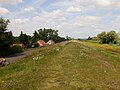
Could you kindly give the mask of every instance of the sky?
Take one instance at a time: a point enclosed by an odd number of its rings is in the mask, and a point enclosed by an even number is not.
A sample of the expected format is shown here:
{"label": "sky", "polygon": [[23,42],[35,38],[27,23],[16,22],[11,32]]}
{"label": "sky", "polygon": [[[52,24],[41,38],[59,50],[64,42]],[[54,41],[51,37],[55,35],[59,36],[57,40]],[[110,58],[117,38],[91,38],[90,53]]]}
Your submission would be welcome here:
{"label": "sky", "polygon": [[21,31],[30,35],[36,30],[40,29],[41,28],[51,28],[57,30],[59,30],[59,35],[62,36],[69,36],[75,38],[86,38],[90,36],[95,36],[99,33],[104,31],[109,32],[107,31],[115,30],[116,32],[120,32],[120,0],[0,0],[0,16],[2,16],[5,18],[10,20],[10,23],[8,27],[9,30],[12,31],[15,36],[19,35]]}

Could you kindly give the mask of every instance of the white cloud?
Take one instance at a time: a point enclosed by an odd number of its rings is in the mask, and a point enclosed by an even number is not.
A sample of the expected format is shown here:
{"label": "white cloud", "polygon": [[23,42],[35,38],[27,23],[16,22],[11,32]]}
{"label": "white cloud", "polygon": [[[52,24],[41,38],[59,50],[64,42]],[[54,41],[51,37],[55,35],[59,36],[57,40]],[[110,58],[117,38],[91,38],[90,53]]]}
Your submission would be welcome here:
{"label": "white cloud", "polygon": [[114,8],[120,8],[120,1],[118,0],[75,0],[75,3],[80,6],[82,5],[83,6],[87,7],[92,6],[100,8],[111,8],[109,9]]}
{"label": "white cloud", "polygon": [[111,0],[96,0],[96,3],[101,6],[106,7],[112,5],[112,4]]}
{"label": "white cloud", "polygon": [[114,23],[118,23],[119,25],[120,21],[120,16],[119,15],[115,18]]}
{"label": "white cloud", "polygon": [[82,9],[72,6],[68,8],[67,11],[68,12],[72,13],[76,12],[80,12],[81,10]]}
{"label": "white cloud", "polygon": [[44,3],[46,0],[35,0],[35,3],[34,1],[33,6],[37,5],[38,3],[40,5]]}
{"label": "white cloud", "polygon": [[22,0],[0,0],[0,4],[13,4],[22,3],[24,1]]}
{"label": "white cloud", "polygon": [[[28,32],[32,33],[30,32],[32,31],[28,31],[33,29],[32,27],[31,29],[32,23],[29,22],[30,20],[26,18],[17,18],[19,19],[14,19],[10,20],[10,24],[9,24],[8,28],[14,32],[14,35],[19,35],[21,31],[23,31],[28,34],[30,33]],[[30,27],[30,28],[29,29],[29,27]]]}
{"label": "white cloud", "polygon": [[43,12],[43,14],[41,16],[45,18],[55,18],[53,19],[57,18],[61,18],[59,17],[63,16],[64,12],[58,9],[59,10],[54,10],[51,12]]}
{"label": "white cloud", "polygon": [[113,20],[113,24],[114,30],[119,30],[120,33],[120,15],[119,15]]}
{"label": "white cloud", "polygon": [[88,28],[93,27],[94,28],[98,26],[102,23],[102,18],[98,16],[77,16],[74,21],[75,24],[83,27],[83,26],[86,27],[90,27]]}
{"label": "white cloud", "polygon": [[67,19],[64,17],[64,12],[58,9],[59,10],[54,10],[51,12],[45,12],[45,11],[38,16],[33,17],[33,21],[36,21],[46,23],[50,23],[48,24],[53,23],[57,21],[63,21]]}
{"label": "white cloud", "polygon": [[30,21],[28,20],[30,19],[23,18],[25,19],[15,19],[11,20],[11,24],[13,25],[24,24]]}
{"label": "white cloud", "polygon": [[5,8],[0,7],[0,15],[4,15],[9,13],[9,10]]}
{"label": "white cloud", "polygon": [[[18,7],[21,11],[14,12],[11,14],[12,18],[16,17],[20,19],[13,19],[11,21],[11,30],[14,30],[15,34],[18,35],[19,30],[23,30],[27,33],[30,34],[35,30],[39,29],[40,28],[49,28],[58,29],[60,34],[60,35],[64,36],[68,35],[74,37],[85,37],[93,35],[94,36],[98,32],[112,30],[110,29],[117,28],[119,31],[120,25],[119,26],[120,20],[120,16],[118,16],[114,22],[112,20],[117,14],[116,10],[119,10],[120,8],[120,1],[118,0],[60,0],[52,2],[47,2],[49,0],[31,0],[33,1],[31,5],[30,6],[26,5],[22,7],[23,8]],[[4,1],[12,1],[11,4],[23,3],[22,2],[24,1],[20,0],[1,0],[0,3],[3,1],[2,3],[7,3]],[[2,9],[0,12],[4,12],[5,13],[10,12]],[[41,4],[45,3],[46,2],[46,3],[43,8]],[[30,19],[31,20],[24,18],[25,17],[29,17]],[[112,17],[113,13],[115,13],[114,16],[113,15]],[[105,13],[106,10],[107,16]],[[31,12],[28,14],[26,13]],[[113,23],[113,27],[112,25]]]}
{"label": "white cloud", "polygon": [[32,7],[28,7],[23,9],[25,10],[23,11],[30,12],[36,10]]}

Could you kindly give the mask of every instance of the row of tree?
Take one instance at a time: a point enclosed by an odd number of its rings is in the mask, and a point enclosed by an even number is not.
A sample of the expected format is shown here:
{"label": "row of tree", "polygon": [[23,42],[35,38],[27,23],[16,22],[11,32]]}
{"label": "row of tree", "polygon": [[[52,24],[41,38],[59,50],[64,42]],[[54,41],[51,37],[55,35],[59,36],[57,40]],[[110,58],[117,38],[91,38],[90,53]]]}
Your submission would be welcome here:
{"label": "row of tree", "polygon": [[[39,40],[44,40],[46,42],[51,39],[54,40],[57,44],[57,42],[61,42],[67,40],[64,38],[59,36],[58,34],[58,30],[49,29],[45,29],[44,27],[44,29],[40,29],[34,32],[33,35],[33,36],[28,35],[22,32],[20,34],[18,37],[14,37],[11,31],[10,30],[9,32],[7,27],[10,22],[8,19],[5,19],[1,17],[0,20],[0,57],[3,56],[5,56],[11,54],[11,49],[13,44],[16,43],[23,43],[26,47],[30,47],[33,43],[34,44]],[[15,52],[17,51],[12,51]],[[15,50],[15,47],[14,48]]]}
{"label": "row of tree", "polygon": [[38,40],[44,40],[46,42],[50,40],[54,40],[57,44],[57,42],[61,42],[67,40],[63,37],[60,37],[58,34],[58,30],[48,29],[44,29],[46,28],[42,29],[37,30],[39,31],[34,31],[33,36],[32,36],[25,34],[22,32],[21,33],[18,37],[14,37],[16,38],[14,39],[16,43],[19,42],[20,42],[27,46],[27,45],[36,43]]}
{"label": "row of tree", "polygon": [[115,31],[112,31],[108,32],[102,32],[97,35],[97,37],[88,37],[88,40],[92,40],[97,41],[102,44],[115,44],[119,43],[120,38],[118,34],[118,33],[115,32]]}
{"label": "row of tree", "polygon": [[117,44],[119,39],[119,38],[118,34],[114,31],[109,31],[111,32],[103,32],[97,35],[98,39],[99,39],[100,43],[107,44]]}

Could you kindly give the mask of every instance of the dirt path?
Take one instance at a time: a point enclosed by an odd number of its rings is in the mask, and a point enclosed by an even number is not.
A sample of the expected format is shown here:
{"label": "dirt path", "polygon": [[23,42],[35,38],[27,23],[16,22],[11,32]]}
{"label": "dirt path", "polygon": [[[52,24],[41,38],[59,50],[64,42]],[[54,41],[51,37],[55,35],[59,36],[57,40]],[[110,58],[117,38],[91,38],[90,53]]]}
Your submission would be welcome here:
{"label": "dirt path", "polygon": [[14,55],[12,55],[4,58],[8,61],[11,62],[13,62],[17,60],[17,59],[22,58],[33,53],[33,51],[36,51],[34,50],[28,50],[30,51],[25,51],[25,52]]}
{"label": "dirt path", "polygon": [[[8,62],[12,62],[16,61],[16,60],[24,57],[33,53],[36,49],[27,51],[24,52],[19,54],[13,55],[6,57],[5,58]],[[67,41],[60,43],[60,46],[63,46],[67,44],[69,42]],[[56,43],[56,45],[57,45],[57,44]]]}

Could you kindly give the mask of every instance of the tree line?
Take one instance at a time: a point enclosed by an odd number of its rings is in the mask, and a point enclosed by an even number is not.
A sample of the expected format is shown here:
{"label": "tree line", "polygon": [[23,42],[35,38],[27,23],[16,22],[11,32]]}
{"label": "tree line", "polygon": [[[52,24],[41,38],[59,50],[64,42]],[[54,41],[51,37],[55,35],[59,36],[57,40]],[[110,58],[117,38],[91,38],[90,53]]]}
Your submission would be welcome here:
{"label": "tree line", "polygon": [[105,31],[100,33],[95,37],[88,37],[88,40],[91,40],[96,41],[102,44],[120,44],[119,40],[120,42],[120,39],[119,34],[114,31],[106,32]]}
{"label": "tree line", "polygon": [[15,43],[20,42],[27,46],[27,45],[36,43],[38,40],[44,40],[46,42],[50,40],[54,40],[56,43],[61,42],[67,40],[63,37],[60,37],[58,34],[58,30],[48,29],[47,29],[43,28],[45,29],[40,29],[36,31],[34,31],[33,36],[28,35],[24,33],[21,31],[20,35],[17,37],[15,37],[15,42],[17,42]]}
{"label": "tree line", "polygon": [[51,29],[47,29],[43,28],[45,29],[40,29],[36,31],[34,31],[33,36],[28,35],[25,33],[24,33],[21,31],[20,35],[16,37],[14,35],[13,37],[12,31],[9,31],[7,26],[9,26],[7,25],[11,22],[10,21],[9,19],[5,19],[2,17],[0,17],[0,57],[12,54],[23,51],[19,49],[22,47],[13,46],[14,43],[22,43],[27,47],[31,47],[32,44],[34,44],[39,40],[44,40],[46,42],[51,39],[55,41],[57,44],[57,42],[61,42],[67,40],[63,37],[60,37],[58,34],[58,30]]}

